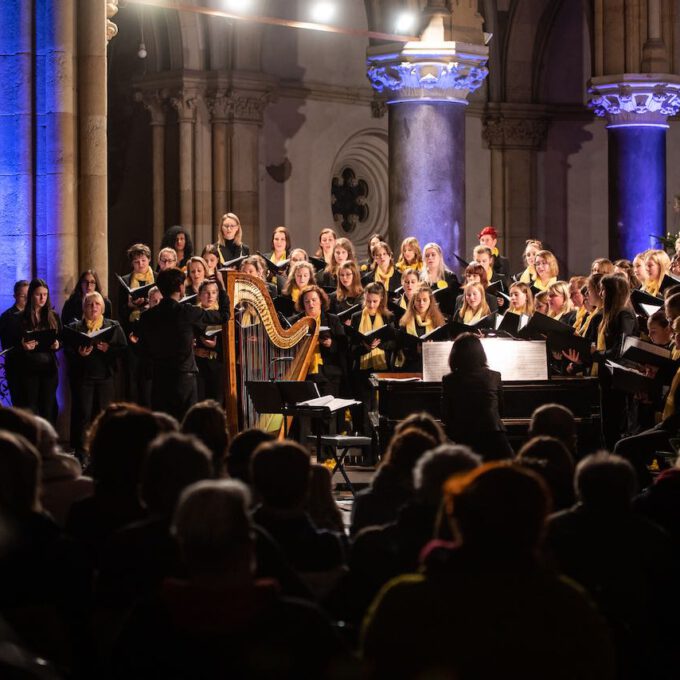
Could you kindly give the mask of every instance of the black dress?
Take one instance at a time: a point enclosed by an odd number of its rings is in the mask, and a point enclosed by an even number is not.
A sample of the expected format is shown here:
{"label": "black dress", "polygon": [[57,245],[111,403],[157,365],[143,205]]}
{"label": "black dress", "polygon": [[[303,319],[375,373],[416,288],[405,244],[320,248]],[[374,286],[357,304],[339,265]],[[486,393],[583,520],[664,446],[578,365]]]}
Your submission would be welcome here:
{"label": "black dress", "polygon": [[[76,346],[67,343],[64,348],[69,364],[69,374],[72,397],[71,443],[80,455],[84,452],[84,435],[87,427],[98,413],[109,405],[114,399],[114,377],[117,367],[117,360],[127,346],[125,335],[119,323],[113,320],[105,318],[101,329],[113,327],[112,335],[108,342],[109,348],[107,352],[101,352],[95,346],[89,356],[81,356]],[[86,333],[87,329],[84,321],[77,321],[67,326],[75,331]]]}
{"label": "black dress", "polygon": [[454,442],[470,446],[486,460],[501,459],[513,456],[513,451],[508,441],[500,414],[502,406],[502,385],[500,373],[486,368],[480,368],[446,374],[442,380],[442,418],[447,434]]}
{"label": "black dress", "polygon": [[233,238],[232,240],[225,240],[224,244],[216,244],[219,252],[220,264],[224,264],[237,258],[250,255],[250,248],[245,244],[235,245]]}

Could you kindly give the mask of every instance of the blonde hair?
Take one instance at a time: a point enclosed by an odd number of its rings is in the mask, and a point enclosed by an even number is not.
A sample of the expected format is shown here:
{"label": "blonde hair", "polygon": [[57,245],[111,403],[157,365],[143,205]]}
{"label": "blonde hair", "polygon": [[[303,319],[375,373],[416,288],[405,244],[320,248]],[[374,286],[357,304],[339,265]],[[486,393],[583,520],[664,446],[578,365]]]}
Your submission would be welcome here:
{"label": "blonde hair", "polygon": [[422,294],[428,295],[430,303],[427,311],[425,317],[430,319],[435,328],[442,326],[445,322],[444,317],[440,310],[435,298],[432,290],[428,284],[423,283],[416,290],[409,301],[407,309],[399,322],[399,326],[406,327],[412,320],[415,324],[416,319],[415,302],[417,297]]}
{"label": "blonde hair", "polygon": [[534,299],[533,294],[529,285],[523,282],[514,282],[509,289],[509,293],[511,293],[513,288],[516,288],[522,291],[526,298],[523,310],[519,310],[521,314],[532,315],[534,312]]}
{"label": "blonde hair", "polygon": [[543,250],[543,246],[541,241],[536,239],[527,239],[525,242],[525,247],[522,255],[522,259],[525,265],[528,266],[526,256],[527,251],[530,246],[534,247],[539,251]]}
{"label": "blonde hair", "polygon": [[435,273],[437,278],[433,281],[430,278],[425,264],[421,274],[421,278],[424,282],[435,283],[440,280],[444,280],[447,269],[445,264],[441,247],[437,243],[429,242],[423,248],[423,257],[424,261],[427,250],[435,250],[439,257],[439,267]]}
{"label": "blonde hair", "polygon": [[[648,261],[651,260],[659,266],[659,276],[654,282],[658,286],[665,275],[670,269],[670,265],[671,263],[669,255],[663,250],[649,250],[644,258],[645,262],[645,266]],[[646,287],[651,280],[649,277],[645,283]]]}
{"label": "blonde hair", "polygon": [[295,262],[290,269],[286,283],[282,291],[284,295],[291,295],[293,288],[298,286],[295,280],[295,273],[301,269],[308,269],[310,273],[310,277],[308,285],[312,285],[315,281],[315,271],[313,265],[310,263],[305,261]]}
{"label": "blonde hair", "polygon": [[550,278],[557,277],[559,274],[559,265],[556,257],[551,251],[547,250],[539,250],[535,255],[535,260],[540,257],[545,260],[548,264],[549,270],[549,274]]}
{"label": "blonde hair", "polygon": [[[422,252],[417,238],[413,237],[407,237],[402,242],[400,249],[400,254],[396,264],[397,268],[412,267],[415,265],[422,264]],[[407,246],[410,246],[415,252],[415,262],[411,263],[406,263],[404,256],[404,251]]]}
{"label": "blonde hair", "polygon": [[[472,311],[476,314],[481,312],[482,316],[486,316],[490,313],[490,309],[486,300],[486,295],[485,290],[482,284],[477,282],[466,284],[463,288],[463,303],[459,313],[459,318],[464,319],[467,311]],[[476,311],[469,306],[467,300],[467,293],[471,288],[478,288],[481,297],[480,306]]]}
{"label": "blonde hair", "polygon": [[191,264],[195,262],[200,263],[204,270],[204,278],[208,279],[209,275],[209,268],[207,263],[203,257],[197,256],[193,256],[187,261],[186,268],[186,278],[185,285],[193,285],[190,272]]}
{"label": "blonde hair", "polygon": [[88,300],[93,298],[97,298],[101,304],[102,310],[102,316],[104,315],[105,305],[103,296],[98,291],[89,292],[83,297],[82,304],[83,311],[84,311],[85,305]]}
{"label": "blonde hair", "polygon": [[349,239],[342,237],[336,239],[331,253],[331,257],[325,271],[329,272],[335,277],[339,266],[335,257],[335,249],[339,247],[347,251],[348,255],[348,261],[356,261],[356,255],[353,243]]}
{"label": "blonde hair", "polygon": [[223,226],[226,219],[231,219],[236,222],[238,228],[233,240],[234,245],[240,246],[242,243],[242,228],[240,220],[236,214],[229,212],[222,215],[218,229],[218,245],[225,245],[225,239],[223,233]]}
{"label": "blonde hair", "polygon": [[562,296],[564,301],[561,310],[557,314],[553,313],[551,309],[549,309],[549,316],[553,317],[559,314],[564,314],[573,310],[573,305],[570,298],[569,291],[569,283],[565,281],[557,281],[548,286],[547,291],[548,297],[556,295]]}

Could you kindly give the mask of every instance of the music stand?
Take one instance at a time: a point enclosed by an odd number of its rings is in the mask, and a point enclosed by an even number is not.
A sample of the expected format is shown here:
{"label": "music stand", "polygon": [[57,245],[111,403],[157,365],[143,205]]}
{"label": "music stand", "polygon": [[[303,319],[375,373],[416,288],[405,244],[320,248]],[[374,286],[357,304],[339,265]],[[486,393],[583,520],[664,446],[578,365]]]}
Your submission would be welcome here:
{"label": "music stand", "polygon": [[284,431],[284,435],[287,439],[288,434],[287,421],[288,410],[278,383],[273,381],[246,381],[246,389],[256,411],[260,414],[281,414],[283,417]]}

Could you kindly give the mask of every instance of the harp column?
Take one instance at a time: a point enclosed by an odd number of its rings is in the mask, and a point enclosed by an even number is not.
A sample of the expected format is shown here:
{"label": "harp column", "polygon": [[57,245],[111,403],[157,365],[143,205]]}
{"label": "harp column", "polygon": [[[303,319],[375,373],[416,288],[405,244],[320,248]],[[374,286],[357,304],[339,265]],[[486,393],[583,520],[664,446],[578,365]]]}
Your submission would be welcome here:
{"label": "harp column", "polygon": [[480,87],[487,75],[488,37],[482,30],[482,17],[467,3],[455,3],[451,11],[440,2],[432,1],[424,13],[427,27],[418,41],[370,47],[367,52],[368,77],[374,89],[387,100],[388,108],[389,161],[389,228],[392,241],[396,246],[407,236],[416,234],[422,245],[430,240],[440,244],[447,262],[452,262],[454,253],[463,253],[465,244],[465,109],[469,94]]}

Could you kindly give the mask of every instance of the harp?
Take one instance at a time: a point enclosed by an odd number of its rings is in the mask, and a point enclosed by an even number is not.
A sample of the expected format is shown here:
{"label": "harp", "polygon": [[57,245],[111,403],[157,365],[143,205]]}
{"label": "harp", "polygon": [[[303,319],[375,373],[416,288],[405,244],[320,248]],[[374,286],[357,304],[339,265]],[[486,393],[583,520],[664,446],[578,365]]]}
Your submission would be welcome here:
{"label": "harp", "polygon": [[[247,380],[304,380],[318,342],[318,329],[313,319],[304,317],[286,330],[282,327],[265,283],[255,276],[235,271],[227,271],[225,284],[230,303],[231,312],[224,337],[226,384],[225,388],[227,421],[232,434],[244,428],[262,426],[261,415],[256,412],[248,396],[245,385]],[[280,431],[282,427],[282,419],[270,419],[270,426],[263,429]]]}

